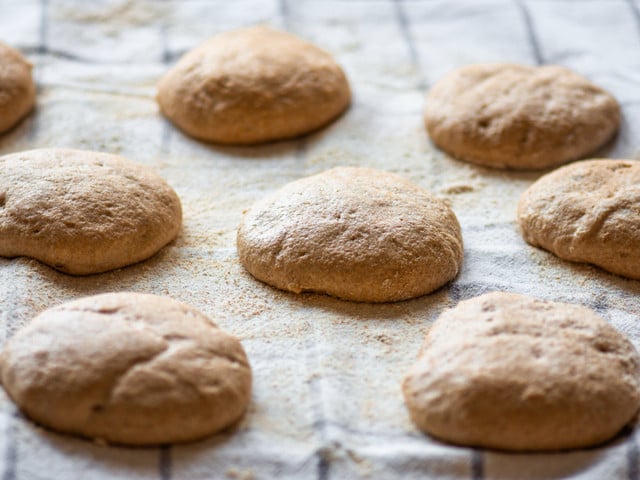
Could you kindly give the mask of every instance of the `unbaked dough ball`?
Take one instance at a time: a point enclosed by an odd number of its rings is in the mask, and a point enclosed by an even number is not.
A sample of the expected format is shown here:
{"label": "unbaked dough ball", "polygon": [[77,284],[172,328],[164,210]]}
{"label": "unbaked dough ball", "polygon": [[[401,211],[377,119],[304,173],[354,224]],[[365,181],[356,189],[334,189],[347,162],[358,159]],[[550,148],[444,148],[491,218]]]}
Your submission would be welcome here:
{"label": "unbaked dough ball", "polygon": [[138,262],[151,256],[176,237],[181,225],[182,214],[180,201],[173,189],[148,167],[131,162],[118,156],[95,152],[61,149],[42,149],[21,152],[0,157],[0,255],[7,257],[25,256],[34,258],[66,273],[81,275],[103,272]]}
{"label": "unbaked dough ball", "polygon": [[556,66],[533,67],[508,64],[481,64],[462,67],[448,74],[435,85],[427,95],[424,116],[427,131],[435,144],[455,157],[489,167],[533,170],[555,166],[587,155],[606,143],[618,130],[620,123],[620,107],[612,95],[567,68]]}
{"label": "unbaked dough ball", "polygon": [[253,27],[219,34],[185,55],[159,82],[157,100],[164,115],[187,134],[202,140],[225,144],[253,144],[298,136],[324,126],[343,112],[350,104],[350,89],[345,74],[330,54],[307,42],[287,33],[264,27]]}
{"label": "unbaked dough ball", "polygon": [[20,52],[0,42],[0,133],[7,131],[14,126],[31,111],[35,103],[36,88],[32,78],[32,66]]}
{"label": "unbaked dough ball", "polygon": [[324,293],[348,300],[367,302],[386,302],[403,300],[430,293],[451,280],[458,274],[463,258],[463,247],[460,226],[454,213],[445,203],[422,188],[392,173],[366,168],[340,167],[290,183],[254,205],[244,217],[238,232],[237,244],[240,261],[254,277],[278,288],[298,293],[305,291]]}
{"label": "unbaked dough ball", "polygon": [[518,206],[518,218],[525,240],[532,245],[541,247],[566,260],[590,263],[609,271],[629,278],[640,279],[640,163],[628,160],[606,160],[602,159],[577,162],[554,171],[540,178],[523,193]]}
{"label": "unbaked dough ball", "polygon": [[432,326],[426,338],[421,355],[404,380],[403,393],[412,419],[420,429],[440,439],[456,444],[519,451],[559,450],[588,447],[609,440],[634,418],[640,406],[640,358],[632,343],[592,311],[581,306],[537,300],[523,295],[495,292],[461,302],[454,308],[444,312]]}
{"label": "unbaked dough ball", "polygon": [[0,377],[5,390],[26,415],[38,423],[55,430],[113,443],[132,445],[154,445],[195,440],[219,431],[237,421],[246,409],[251,393],[251,370],[243,348],[236,338],[222,331],[208,318],[192,307],[168,298],[136,293],[112,293],[83,298],[44,311],[10,340],[0,356]]}

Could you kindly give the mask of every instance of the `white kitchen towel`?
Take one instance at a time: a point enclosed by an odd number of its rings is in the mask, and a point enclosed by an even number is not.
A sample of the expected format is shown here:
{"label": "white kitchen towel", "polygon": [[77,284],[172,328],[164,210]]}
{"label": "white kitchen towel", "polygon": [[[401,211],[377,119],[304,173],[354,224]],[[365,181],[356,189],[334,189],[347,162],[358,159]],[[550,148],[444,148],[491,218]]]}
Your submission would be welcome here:
{"label": "white kitchen towel", "polygon": [[[154,449],[132,449],[100,445],[41,429],[22,417],[4,394],[0,394],[0,476],[3,480],[130,479],[188,480],[235,479],[345,480],[350,479],[640,479],[639,433],[628,431],[604,446],[566,453],[512,454],[448,446],[418,432],[409,420],[400,392],[401,379],[415,358],[427,328],[442,310],[461,300],[492,290],[505,290],[590,306],[640,346],[640,282],[625,280],[589,266],[568,263],[525,244],[518,231],[514,213],[519,196],[540,174],[491,170],[451,159],[430,144],[422,123],[423,94],[441,76],[455,67],[480,62],[556,63],[570,67],[611,91],[622,103],[624,120],[621,132],[599,155],[640,160],[640,3],[636,0],[233,0],[96,1],[44,0],[0,0],[0,40],[21,49],[34,62],[39,104],[33,115],[0,139],[0,154],[40,147],[68,147],[112,152],[154,167],[175,189],[183,201],[184,227],[179,238],[152,259],[124,269],[88,277],[69,277],[29,259],[0,259],[0,343],[43,309],[73,298],[109,291],[138,291],[167,295],[196,306],[242,340],[254,370],[254,393],[248,413],[235,431],[192,444]],[[448,200],[461,221],[465,244],[465,262],[459,278],[438,292],[412,301],[382,305],[356,304],[314,294],[293,295],[275,290],[251,278],[238,263],[234,237],[242,214],[254,201],[288,182],[339,165],[367,166],[397,172]],[[182,54],[215,33],[259,23],[286,29],[332,52],[349,75],[354,94],[352,108],[331,126],[301,139],[254,147],[222,147],[191,140],[162,118],[154,99],[156,81]]]}

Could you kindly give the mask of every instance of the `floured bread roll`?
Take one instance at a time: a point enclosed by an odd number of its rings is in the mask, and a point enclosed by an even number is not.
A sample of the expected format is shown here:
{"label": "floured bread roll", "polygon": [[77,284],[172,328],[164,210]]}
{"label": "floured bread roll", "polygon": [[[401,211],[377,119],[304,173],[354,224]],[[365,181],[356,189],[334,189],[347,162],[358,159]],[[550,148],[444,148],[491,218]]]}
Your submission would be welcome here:
{"label": "floured bread roll", "polygon": [[102,272],[135,263],[150,257],[175,237],[180,229],[182,216],[180,200],[171,187],[148,167],[131,162],[118,156],[94,152],[60,149],[42,149],[16,153],[0,157],[0,255],[7,257],[26,256],[34,258],[66,273],[82,275]]}
{"label": "floured bread roll", "polygon": [[555,450],[587,447],[609,440],[634,418],[640,406],[640,358],[632,343],[592,311],[581,306],[542,301],[521,295],[495,292],[461,302],[454,308],[444,312],[432,326],[426,338],[421,355],[404,380],[403,393],[412,419],[420,429],[440,439],[457,444],[520,451]]}
{"label": "floured bread roll", "polygon": [[324,293],[348,300],[368,302],[386,302],[404,300],[429,293],[453,279],[459,271],[464,256],[460,226],[454,213],[445,203],[422,188],[392,173],[366,168],[340,167],[290,183],[253,206],[245,216],[238,231],[237,244],[240,261],[254,277],[278,288],[298,293],[304,291]]}
{"label": "floured bread roll", "polygon": [[136,293],[112,293],[83,298],[44,311],[10,340],[0,356],[0,377],[7,392],[25,414],[42,425],[60,431],[113,443],[132,445],[154,445],[195,440],[221,430],[237,421],[246,409],[251,393],[251,371],[245,352],[237,339],[221,330],[209,319],[194,308],[168,298]]}
{"label": "floured bread roll", "polygon": [[435,144],[455,157],[489,167],[520,169],[543,169],[585,156],[604,144],[616,133],[620,124],[620,107],[613,96],[567,68],[556,66],[533,67],[508,64],[481,64],[462,67],[448,74],[435,85],[427,95],[424,116],[427,131]]}
{"label": "floured bread roll", "polygon": [[36,88],[32,78],[32,66],[20,52],[0,42],[0,133],[7,131],[14,126],[31,111],[35,103]]}
{"label": "floured bread roll", "polygon": [[315,46],[287,33],[264,27],[251,27],[217,35],[187,54],[160,80],[157,99],[163,114],[187,134],[202,140],[226,144],[253,144],[298,136],[324,126],[343,112],[350,104],[350,89],[345,74],[331,55]]}
{"label": "floured bread roll", "polygon": [[563,167],[540,178],[523,193],[518,206],[518,218],[525,240],[532,245],[541,247],[566,260],[591,263],[611,272],[634,279],[640,279],[640,165],[637,161],[619,160],[589,160],[579,162]]}

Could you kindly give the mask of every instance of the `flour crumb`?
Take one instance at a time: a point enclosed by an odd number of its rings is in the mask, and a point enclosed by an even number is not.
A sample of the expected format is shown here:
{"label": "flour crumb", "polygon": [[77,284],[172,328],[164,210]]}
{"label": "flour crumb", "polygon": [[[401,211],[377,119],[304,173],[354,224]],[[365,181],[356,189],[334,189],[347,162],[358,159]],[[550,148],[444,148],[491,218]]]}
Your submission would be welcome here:
{"label": "flour crumb", "polygon": [[248,469],[230,468],[226,471],[226,477],[231,479],[238,480],[254,480],[255,476],[252,470]]}
{"label": "flour crumb", "polygon": [[447,187],[442,190],[442,194],[458,194],[467,193],[475,191],[475,189],[472,185],[464,184],[455,184]]}

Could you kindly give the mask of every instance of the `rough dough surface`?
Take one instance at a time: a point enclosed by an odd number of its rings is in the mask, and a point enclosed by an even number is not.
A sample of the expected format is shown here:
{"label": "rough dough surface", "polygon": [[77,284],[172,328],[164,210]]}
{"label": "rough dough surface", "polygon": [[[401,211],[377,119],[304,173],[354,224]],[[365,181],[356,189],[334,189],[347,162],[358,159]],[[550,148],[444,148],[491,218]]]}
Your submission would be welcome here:
{"label": "rough dough surface", "polygon": [[599,266],[609,271],[629,278],[640,279],[640,164],[634,161],[622,160],[588,160],[565,166],[542,177],[526,190],[519,201],[518,217],[524,239],[532,245],[541,247],[566,260],[589,263]]}
{"label": "rough dough surface", "polygon": [[185,55],[160,81],[157,99],[163,113],[177,126],[190,135],[202,140],[226,144],[252,144],[293,137],[312,131],[328,123],[344,111],[350,103],[350,89],[344,72],[328,53],[292,35],[265,27],[252,27],[224,33],[214,37]]}
{"label": "rough dough surface", "polygon": [[171,187],[148,167],[136,164],[118,156],[94,152],[60,149],[41,149],[0,156],[0,255],[7,257],[26,256],[34,258],[66,273],[81,275],[102,272],[135,263],[150,257],[175,237],[180,229],[182,216],[180,200]]}
{"label": "rough dough surface", "polygon": [[495,292],[461,302],[454,308],[444,312],[433,325],[426,338],[420,357],[403,382],[403,394],[412,419],[420,429],[450,443],[518,451],[572,449],[598,444],[611,438],[633,419],[640,405],[640,357],[630,342],[591,310],[580,306],[543,301],[521,295]]}
{"label": "rough dough surface", "polygon": [[429,293],[453,279],[458,273],[463,257],[463,247],[460,227],[454,213],[445,203],[422,188],[394,174],[367,168],[340,167],[290,183],[253,206],[244,217],[238,232],[237,245],[241,262],[254,277],[278,288],[298,293],[304,291],[323,293],[349,300],[368,302],[384,302],[404,300]]}
{"label": "rough dough surface", "polygon": [[8,342],[0,357],[0,375],[4,388],[25,414],[42,425],[60,431],[113,443],[133,445],[153,445],[195,440],[223,429],[238,420],[245,410],[251,396],[251,370],[243,348],[236,338],[222,331],[209,319],[194,308],[168,298],[136,293],[114,293],[87,297],[49,309],[39,315]]}
{"label": "rough dough surface", "polygon": [[424,116],[427,131],[435,144],[455,157],[485,166],[516,169],[540,169],[558,165],[587,155],[608,141],[618,130],[620,123],[620,107],[613,96],[567,68],[556,66],[533,67],[508,64],[482,64],[466,66],[453,71],[438,82],[427,95]]}
{"label": "rough dough surface", "polygon": [[31,111],[35,103],[36,88],[32,78],[32,66],[20,52],[0,42],[0,133],[7,131],[14,126]]}

